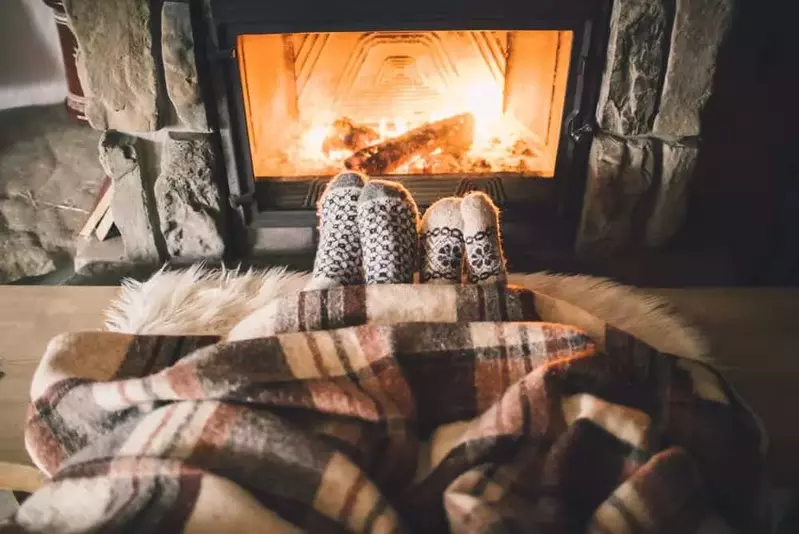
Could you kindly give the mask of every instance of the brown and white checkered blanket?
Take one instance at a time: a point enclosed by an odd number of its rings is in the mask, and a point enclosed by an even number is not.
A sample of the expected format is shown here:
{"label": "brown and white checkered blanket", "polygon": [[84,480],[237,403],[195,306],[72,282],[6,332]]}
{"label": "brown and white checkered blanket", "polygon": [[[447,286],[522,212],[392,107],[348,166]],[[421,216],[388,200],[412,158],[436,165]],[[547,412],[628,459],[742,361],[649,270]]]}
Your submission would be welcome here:
{"label": "brown and white checkered blanket", "polygon": [[763,439],[756,420],[722,378],[708,365],[663,354],[572,306],[531,291],[497,286],[387,286],[349,287],[297,294],[275,303],[260,331],[275,335],[227,342],[214,337],[135,336],[100,332],[62,335],[52,341],[34,380],[25,441],[33,458],[53,479],[30,498],[0,532],[424,532],[649,533],[762,532]]}

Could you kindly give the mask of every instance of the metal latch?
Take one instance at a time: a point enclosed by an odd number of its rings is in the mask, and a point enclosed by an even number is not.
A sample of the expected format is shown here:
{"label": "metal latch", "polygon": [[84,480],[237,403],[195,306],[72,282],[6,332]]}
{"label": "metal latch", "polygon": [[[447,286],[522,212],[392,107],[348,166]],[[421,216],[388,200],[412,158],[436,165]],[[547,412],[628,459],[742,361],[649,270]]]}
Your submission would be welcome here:
{"label": "metal latch", "polygon": [[567,119],[566,129],[569,136],[575,143],[579,143],[593,134],[596,130],[596,125],[593,120],[580,124],[582,125],[577,126],[579,115],[579,111],[575,110]]}

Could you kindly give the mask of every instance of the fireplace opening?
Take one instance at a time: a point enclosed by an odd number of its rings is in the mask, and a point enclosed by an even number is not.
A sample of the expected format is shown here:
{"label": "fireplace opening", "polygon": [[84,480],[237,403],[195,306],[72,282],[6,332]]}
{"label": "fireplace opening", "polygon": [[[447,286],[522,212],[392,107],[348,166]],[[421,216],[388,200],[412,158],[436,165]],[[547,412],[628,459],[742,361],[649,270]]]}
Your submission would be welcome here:
{"label": "fireplace opening", "polygon": [[419,175],[431,178],[456,175],[485,176],[500,173],[531,178],[553,178],[555,174],[574,34],[568,30],[476,31],[396,31],[245,34],[237,36],[236,49],[252,172],[255,180],[302,178],[333,175],[344,169],[359,170],[371,175]]}
{"label": "fireplace opening", "polygon": [[361,170],[372,178],[396,180],[406,186],[422,211],[440,198],[481,190],[502,208],[504,240],[508,246],[549,256],[571,249],[582,209],[588,157],[608,41],[610,1],[584,2],[578,0],[494,1],[406,0],[386,4],[353,0],[332,3],[309,0],[275,3],[252,0],[212,0],[207,52],[230,202],[244,229],[240,250],[269,253],[300,250],[311,255],[315,247],[318,202],[330,178],[344,169]]}

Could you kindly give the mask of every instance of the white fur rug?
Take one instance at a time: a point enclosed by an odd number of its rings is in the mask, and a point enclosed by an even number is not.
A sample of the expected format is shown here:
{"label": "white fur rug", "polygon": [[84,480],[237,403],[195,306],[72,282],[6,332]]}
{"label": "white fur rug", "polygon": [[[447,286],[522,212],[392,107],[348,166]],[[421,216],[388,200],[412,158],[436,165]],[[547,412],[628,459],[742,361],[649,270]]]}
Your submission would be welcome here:
{"label": "white fur rug", "polygon": [[[274,268],[264,271],[208,270],[199,265],[181,271],[160,271],[145,283],[126,279],[117,300],[112,303],[106,314],[106,328],[111,331],[135,334],[179,335],[184,334],[215,334],[225,336],[242,320],[278,296],[300,291],[306,283],[310,274],[289,272],[284,268]],[[707,359],[707,345],[701,335],[678,316],[663,299],[649,295],[635,288],[620,285],[606,279],[587,276],[571,276],[543,273],[510,275],[511,283],[569,302],[646,342],[661,351],[688,358]]]}

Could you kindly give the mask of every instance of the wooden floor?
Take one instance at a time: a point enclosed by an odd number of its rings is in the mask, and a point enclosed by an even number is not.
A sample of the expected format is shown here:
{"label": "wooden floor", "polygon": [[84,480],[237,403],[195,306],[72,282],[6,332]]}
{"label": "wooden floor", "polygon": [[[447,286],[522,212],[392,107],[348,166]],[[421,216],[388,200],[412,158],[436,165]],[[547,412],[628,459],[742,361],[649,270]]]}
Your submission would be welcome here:
{"label": "wooden floor", "polygon": [[0,286],[0,370],[6,374],[0,381],[0,461],[26,463],[30,461],[24,449],[23,428],[31,378],[49,340],[57,334],[69,331],[94,330],[100,329],[103,324],[103,311],[118,291],[114,287],[29,286]]}
{"label": "wooden floor", "polygon": [[[799,290],[759,289],[671,289],[650,291],[670,299],[681,313],[707,334],[713,347],[716,365],[723,370],[762,419],[771,437],[772,478],[779,484],[795,484],[799,477],[799,426],[795,421],[799,408]],[[0,369],[7,374],[0,381],[0,461],[29,463],[23,444],[23,425],[31,377],[49,339],[61,332],[98,329],[102,327],[104,310],[118,289],[111,287],[42,287],[0,286]]]}
{"label": "wooden floor", "polygon": [[772,478],[777,482],[794,486],[799,482],[799,425],[796,418],[799,413],[799,289],[737,289],[719,288],[715,289],[675,289],[650,291],[670,299],[682,315],[699,327],[710,339],[715,366],[721,370],[761,419],[770,436],[770,461]]}

